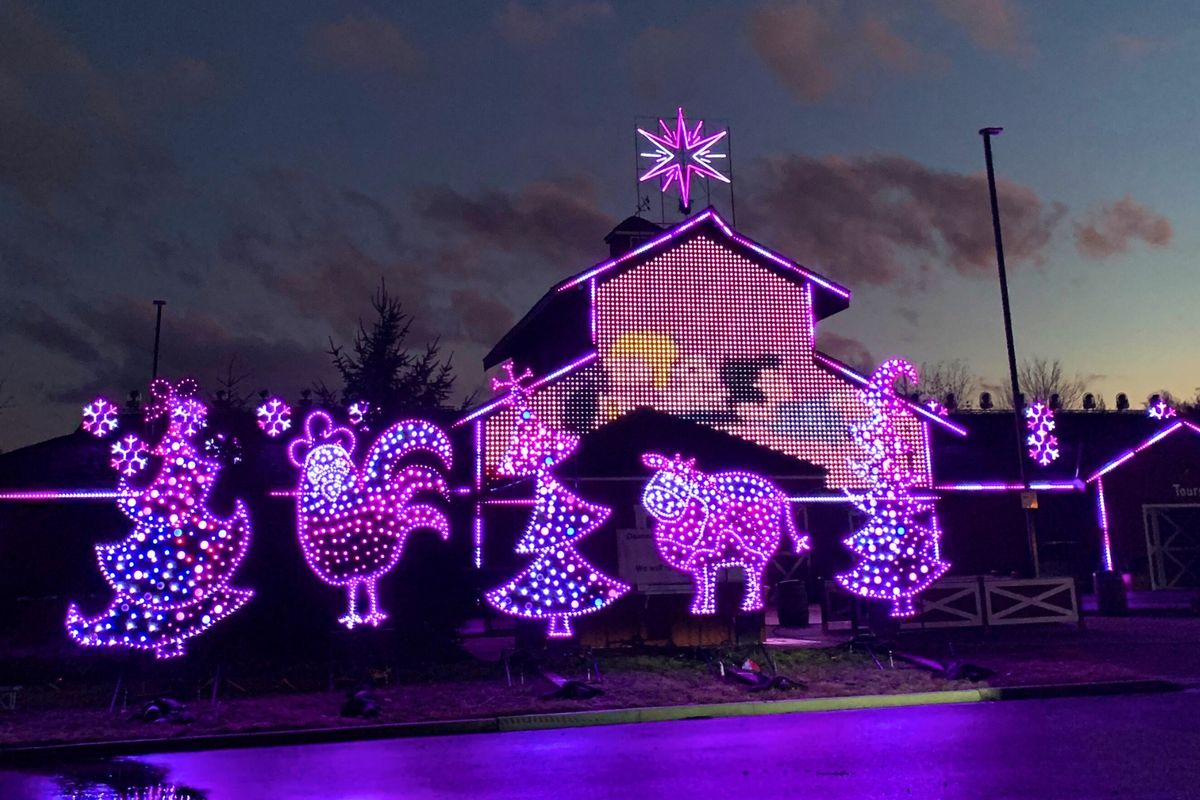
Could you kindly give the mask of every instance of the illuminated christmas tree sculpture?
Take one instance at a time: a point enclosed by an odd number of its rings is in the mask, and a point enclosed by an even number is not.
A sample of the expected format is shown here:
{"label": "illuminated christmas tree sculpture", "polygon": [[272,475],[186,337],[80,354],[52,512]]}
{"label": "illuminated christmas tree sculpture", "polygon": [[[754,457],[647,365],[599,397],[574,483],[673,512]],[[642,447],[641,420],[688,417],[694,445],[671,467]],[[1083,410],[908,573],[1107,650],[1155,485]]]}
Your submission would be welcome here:
{"label": "illuminated christmas tree sculpture", "polygon": [[[111,646],[152,650],[159,659],[183,655],[185,642],[241,608],[254,593],[228,585],[248,547],[251,531],[247,508],[237,500],[232,516],[225,520],[212,512],[207,504],[220,469],[220,461],[202,455],[190,439],[204,427],[207,412],[194,382],[186,379],[175,386],[160,379],[150,388],[154,400],[145,411],[148,421],[166,419],[167,428],[148,458],[137,436],[130,436],[114,444],[112,465],[120,474],[118,508],[133,522],[134,528],[124,540],[95,547],[100,570],[116,595],[106,610],[98,616],[87,618],[73,602],[69,608],[66,625],[69,636],[82,646]],[[153,463],[158,472],[148,482],[141,473]]]}
{"label": "illuminated christmas tree sculpture", "polygon": [[866,493],[854,496],[855,505],[870,518],[867,524],[844,541],[845,545],[859,557],[859,563],[850,571],[836,575],[839,584],[852,593],[866,598],[891,602],[891,616],[912,617],[917,610],[912,599],[946,572],[950,565],[938,557],[937,535],[931,524],[932,504],[914,499],[912,492],[919,479],[909,465],[910,446],[899,434],[895,421],[908,412],[894,390],[895,382],[902,377],[915,384],[918,376],[915,368],[907,362],[895,358],[882,364],[872,376],[862,395],[871,415],[866,421],[852,426],[852,435],[865,453],[865,458],[851,465],[867,485]]}
{"label": "illuminated christmas tree sculpture", "polygon": [[611,508],[585,501],[567,489],[551,474],[553,469],[572,454],[579,444],[576,436],[544,426],[530,407],[523,382],[531,376],[528,372],[514,378],[511,363],[506,364],[507,380],[495,380],[492,387],[509,391],[517,419],[511,441],[497,469],[505,477],[534,477],[534,511],[515,549],[517,553],[535,555],[533,561],[509,582],[486,593],[487,602],[502,613],[527,619],[548,620],[548,637],[564,638],[572,636],[571,618],[601,610],[629,591],[629,586],[601,572],[575,549],[578,542],[602,526],[611,514]]}

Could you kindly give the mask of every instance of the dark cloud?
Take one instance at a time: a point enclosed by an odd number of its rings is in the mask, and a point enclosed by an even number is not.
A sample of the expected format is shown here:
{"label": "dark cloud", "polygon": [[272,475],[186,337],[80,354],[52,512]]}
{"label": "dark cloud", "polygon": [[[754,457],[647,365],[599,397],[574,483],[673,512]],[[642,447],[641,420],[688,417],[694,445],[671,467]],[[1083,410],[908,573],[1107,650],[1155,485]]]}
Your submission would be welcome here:
{"label": "dark cloud", "polygon": [[943,15],[961,27],[976,47],[1022,60],[1027,60],[1037,55],[1036,48],[1028,37],[1020,10],[1012,0],[972,0],[966,3],[959,0],[937,0],[936,5]]}
{"label": "dark cloud", "polygon": [[476,343],[485,348],[490,348],[512,327],[515,317],[513,310],[503,303],[488,295],[474,289],[455,289],[451,296],[451,306],[460,325],[460,338]]}
{"label": "dark cloud", "polygon": [[863,75],[877,76],[886,71],[912,72],[936,64],[938,59],[925,53],[895,30],[885,17],[872,13],[853,16],[848,5],[819,2],[804,2],[781,6],[760,7],[751,13],[748,20],[749,41],[753,49],[781,83],[799,99],[808,102],[819,100]]}
{"label": "dark cloud", "polygon": [[1080,253],[1091,258],[1104,258],[1127,252],[1135,241],[1140,241],[1154,247],[1164,247],[1170,243],[1173,233],[1171,224],[1168,218],[1136,202],[1131,196],[1127,195],[1116,202],[1089,210],[1083,221],[1075,224],[1075,243]]}
{"label": "dark cloud", "polygon": [[479,252],[533,255],[558,272],[571,271],[599,260],[601,238],[616,224],[616,219],[598,208],[590,178],[579,177],[534,182],[514,192],[486,190],[468,195],[447,187],[427,187],[415,193],[415,206],[418,214],[443,233],[467,241]]}
{"label": "dark cloud", "polygon": [[842,361],[848,365],[864,374],[868,374],[874,369],[875,359],[866,345],[856,338],[845,336],[825,330],[818,330],[817,347],[823,352]]}
{"label": "dark cloud", "polygon": [[424,61],[424,55],[393,22],[377,14],[366,13],[362,14],[349,14],[339,21],[325,24],[311,30],[308,37],[309,54],[320,62],[344,70],[388,75],[401,78],[411,77],[419,71]]}
{"label": "dark cloud", "polygon": [[678,103],[687,103],[692,98],[703,96],[719,60],[681,57],[681,54],[699,54],[725,51],[728,47],[729,31],[738,25],[738,14],[733,10],[719,9],[691,15],[676,26],[657,24],[648,26],[631,40],[625,52],[625,62],[635,89],[642,96]]}
{"label": "dark cloud", "polygon": [[[845,283],[909,286],[926,283],[931,260],[969,277],[989,276],[994,268],[994,247],[985,176],[936,170],[900,156],[882,155],[854,158],[787,155],[764,159],[752,165],[747,201],[739,205],[746,230],[764,242]],[[1048,246],[1066,207],[1041,199],[1032,188],[1001,180],[997,182],[1009,263],[1044,265]]]}
{"label": "dark cloud", "polygon": [[540,9],[532,8],[523,3],[514,0],[494,16],[494,23],[501,36],[514,45],[525,46],[544,44],[557,38],[568,30],[580,27],[592,21],[612,17],[613,8],[609,3],[585,1],[559,3],[553,2]]}

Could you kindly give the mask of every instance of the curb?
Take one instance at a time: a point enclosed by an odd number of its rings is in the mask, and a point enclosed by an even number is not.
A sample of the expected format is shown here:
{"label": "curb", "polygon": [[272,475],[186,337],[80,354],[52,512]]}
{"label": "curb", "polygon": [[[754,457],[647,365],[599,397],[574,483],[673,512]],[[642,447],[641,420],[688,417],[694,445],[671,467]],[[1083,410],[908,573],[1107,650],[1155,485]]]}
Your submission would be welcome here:
{"label": "curb", "polygon": [[772,701],[760,701],[501,716],[425,722],[395,723],[298,730],[253,732],[142,739],[0,747],[0,763],[9,764],[37,761],[125,756],[188,751],[347,742],[367,740],[560,729],[625,724],[851,710],[858,710],[1016,700],[1123,695],[1180,691],[1184,687],[1165,680],[1147,679],[1092,683],[970,689],[889,695],[848,696]]}

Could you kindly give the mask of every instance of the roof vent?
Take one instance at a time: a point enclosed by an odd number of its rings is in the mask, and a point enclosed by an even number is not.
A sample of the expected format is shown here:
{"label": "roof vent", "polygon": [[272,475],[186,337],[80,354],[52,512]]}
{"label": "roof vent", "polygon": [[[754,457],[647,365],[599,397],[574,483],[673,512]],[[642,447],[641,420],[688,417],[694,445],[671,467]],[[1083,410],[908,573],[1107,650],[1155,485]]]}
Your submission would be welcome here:
{"label": "roof vent", "polygon": [[638,216],[631,216],[619,223],[604,239],[605,243],[609,245],[610,258],[616,258],[661,235],[664,229],[655,223]]}

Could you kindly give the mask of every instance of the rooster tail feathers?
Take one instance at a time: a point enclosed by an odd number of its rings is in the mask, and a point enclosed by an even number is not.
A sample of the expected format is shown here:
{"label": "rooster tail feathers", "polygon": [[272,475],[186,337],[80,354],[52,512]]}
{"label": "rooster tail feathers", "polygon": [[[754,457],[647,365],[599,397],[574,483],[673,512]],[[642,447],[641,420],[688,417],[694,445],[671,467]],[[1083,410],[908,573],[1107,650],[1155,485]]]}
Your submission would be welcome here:
{"label": "rooster tail feathers", "polygon": [[400,463],[412,453],[423,452],[435,455],[445,469],[452,467],[452,447],[448,436],[442,429],[428,421],[411,419],[398,422],[381,432],[364,458],[364,474],[371,480],[389,481]]}
{"label": "rooster tail feathers", "polygon": [[405,511],[402,524],[401,535],[405,537],[413,531],[420,529],[431,529],[444,540],[448,540],[450,533],[450,525],[448,519],[443,511],[433,506],[426,504],[415,504],[408,507]]}

